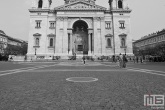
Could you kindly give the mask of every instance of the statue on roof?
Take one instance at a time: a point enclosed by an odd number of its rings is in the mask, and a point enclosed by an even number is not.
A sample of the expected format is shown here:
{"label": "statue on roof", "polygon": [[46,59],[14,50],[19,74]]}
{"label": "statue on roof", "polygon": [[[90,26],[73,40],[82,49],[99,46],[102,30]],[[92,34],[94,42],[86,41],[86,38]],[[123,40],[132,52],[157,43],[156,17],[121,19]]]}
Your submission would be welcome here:
{"label": "statue on roof", "polygon": [[49,0],[49,5],[53,4],[52,3],[52,0]]}

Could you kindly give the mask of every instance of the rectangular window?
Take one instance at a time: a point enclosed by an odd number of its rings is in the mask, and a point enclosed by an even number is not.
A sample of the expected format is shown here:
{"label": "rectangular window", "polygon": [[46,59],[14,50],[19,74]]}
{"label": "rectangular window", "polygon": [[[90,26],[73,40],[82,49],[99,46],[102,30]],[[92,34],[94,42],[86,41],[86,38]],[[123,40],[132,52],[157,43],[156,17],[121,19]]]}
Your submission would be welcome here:
{"label": "rectangular window", "polygon": [[120,28],[125,28],[124,23],[120,23]]}
{"label": "rectangular window", "polygon": [[106,30],[107,29],[111,29],[111,22],[106,22],[105,25]]}
{"label": "rectangular window", "polygon": [[120,27],[118,28],[122,29],[125,29],[125,21],[121,20],[120,22],[119,20]]}
{"label": "rectangular window", "polygon": [[41,28],[41,20],[36,20],[36,27],[34,28]]}
{"label": "rectangular window", "polygon": [[55,28],[55,21],[50,21],[50,27],[48,28],[53,29]]}

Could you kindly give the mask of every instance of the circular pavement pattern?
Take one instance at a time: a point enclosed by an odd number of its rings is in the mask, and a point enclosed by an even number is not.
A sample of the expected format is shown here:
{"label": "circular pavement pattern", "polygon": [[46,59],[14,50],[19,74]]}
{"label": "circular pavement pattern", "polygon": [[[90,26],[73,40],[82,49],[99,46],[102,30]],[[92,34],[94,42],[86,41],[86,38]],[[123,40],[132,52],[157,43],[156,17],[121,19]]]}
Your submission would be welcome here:
{"label": "circular pavement pattern", "polygon": [[65,79],[68,81],[75,82],[91,82],[98,81],[98,79],[97,78],[87,77],[73,77]]}

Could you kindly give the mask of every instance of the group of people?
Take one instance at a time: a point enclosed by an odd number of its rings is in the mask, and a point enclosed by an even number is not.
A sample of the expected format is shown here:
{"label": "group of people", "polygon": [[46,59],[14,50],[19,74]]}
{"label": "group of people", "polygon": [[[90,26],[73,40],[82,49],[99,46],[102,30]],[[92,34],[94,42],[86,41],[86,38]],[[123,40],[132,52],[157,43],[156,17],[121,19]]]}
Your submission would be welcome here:
{"label": "group of people", "polygon": [[139,59],[141,64],[142,62],[143,64],[143,60],[142,56],[138,57],[139,56],[135,56],[133,59],[134,64],[135,63],[139,63]]}
{"label": "group of people", "polygon": [[123,56],[120,52],[119,57],[119,67],[122,68],[126,68],[126,64],[128,61],[126,57],[126,54],[123,54]]}

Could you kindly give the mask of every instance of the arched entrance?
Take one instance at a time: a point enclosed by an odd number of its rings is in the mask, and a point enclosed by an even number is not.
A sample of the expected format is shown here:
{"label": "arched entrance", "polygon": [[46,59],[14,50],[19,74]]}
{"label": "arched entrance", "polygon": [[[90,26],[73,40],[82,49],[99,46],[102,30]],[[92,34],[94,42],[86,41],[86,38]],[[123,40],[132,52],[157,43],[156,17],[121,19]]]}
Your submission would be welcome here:
{"label": "arched entrance", "polygon": [[88,26],[86,22],[81,20],[76,21],[73,25],[73,33],[72,31],[73,35],[73,39],[72,37],[73,43],[73,53],[78,54],[76,55],[81,55],[86,54],[87,56],[88,52]]}

